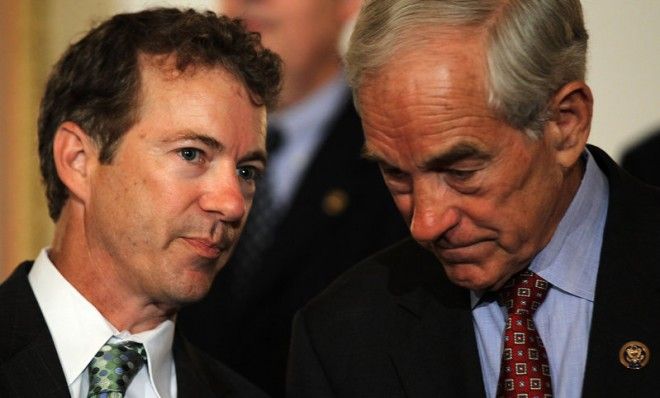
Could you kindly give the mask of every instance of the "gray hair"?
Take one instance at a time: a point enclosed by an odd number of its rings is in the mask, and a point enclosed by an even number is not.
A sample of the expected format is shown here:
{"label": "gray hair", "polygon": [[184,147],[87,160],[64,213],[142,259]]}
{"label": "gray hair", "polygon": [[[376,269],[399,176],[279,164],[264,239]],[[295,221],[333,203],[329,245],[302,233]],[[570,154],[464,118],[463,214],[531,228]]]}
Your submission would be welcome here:
{"label": "gray hair", "polygon": [[487,32],[488,102],[492,109],[512,126],[536,137],[540,136],[549,117],[547,106],[554,93],[570,81],[585,79],[586,55],[588,35],[584,26],[582,10],[579,0],[369,0],[362,6],[346,58],[349,82],[353,88],[355,99],[365,75],[374,73],[388,62],[398,49],[415,45],[415,33],[426,27],[471,28],[483,29]]}

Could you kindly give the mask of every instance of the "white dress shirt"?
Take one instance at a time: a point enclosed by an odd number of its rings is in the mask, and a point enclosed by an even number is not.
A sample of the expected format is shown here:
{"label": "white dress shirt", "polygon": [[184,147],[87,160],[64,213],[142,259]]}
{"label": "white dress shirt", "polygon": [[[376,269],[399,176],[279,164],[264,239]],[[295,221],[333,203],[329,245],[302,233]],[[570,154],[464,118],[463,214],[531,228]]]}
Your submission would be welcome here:
{"label": "white dress shirt", "polygon": [[96,353],[109,339],[113,338],[112,342],[127,340],[143,343],[147,357],[147,365],[142,367],[127,389],[125,398],[175,398],[177,391],[175,367],[171,349],[174,335],[174,323],[168,320],[151,330],[132,335],[127,331],[119,331],[108,322],[95,307],[80,294],[58,271],[48,257],[47,250],[43,249],[35,261],[28,278],[51,334],[72,398],[86,398],[89,387],[89,382],[87,366]]}

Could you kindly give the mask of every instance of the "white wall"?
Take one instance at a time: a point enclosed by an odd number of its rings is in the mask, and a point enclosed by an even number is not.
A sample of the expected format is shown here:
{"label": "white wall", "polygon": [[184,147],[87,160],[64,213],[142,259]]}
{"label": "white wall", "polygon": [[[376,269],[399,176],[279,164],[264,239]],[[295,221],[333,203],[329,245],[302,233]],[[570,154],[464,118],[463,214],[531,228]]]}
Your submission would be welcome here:
{"label": "white wall", "polygon": [[582,0],[587,28],[590,34],[590,48],[587,80],[593,91],[595,100],[594,120],[591,133],[590,142],[601,147],[618,160],[624,149],[655,129],[660,129],[660,22],[660,0]]}

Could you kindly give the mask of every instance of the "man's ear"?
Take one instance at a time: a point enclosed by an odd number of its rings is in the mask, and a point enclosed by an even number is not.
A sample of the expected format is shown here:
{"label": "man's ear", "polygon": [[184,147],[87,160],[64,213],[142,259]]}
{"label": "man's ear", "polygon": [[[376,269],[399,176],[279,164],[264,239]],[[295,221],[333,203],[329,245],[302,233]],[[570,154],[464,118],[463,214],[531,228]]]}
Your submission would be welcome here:
{"label": "man's ear", "polygon": [[551,119],[546,126],[544,134],[548,134],[551,143],[556,151],[558,161],[564,168],[569,168],[575,164],[583,152],[589,135],[593,109],[593,98],[590,88],[582,81],[574,81],[565,85],[552,97],[550,105]]}
{"label": "man's ear", "polygon": [[58,175],[61,180],[73,196],[78,198],[84,202],[88,200],[91,173],[97,162],[98,156],[96,146],[90,136],[77,124],[73,122],[67,121],[59,126],[55,134],[53,145],[53,150],[54,160]]}

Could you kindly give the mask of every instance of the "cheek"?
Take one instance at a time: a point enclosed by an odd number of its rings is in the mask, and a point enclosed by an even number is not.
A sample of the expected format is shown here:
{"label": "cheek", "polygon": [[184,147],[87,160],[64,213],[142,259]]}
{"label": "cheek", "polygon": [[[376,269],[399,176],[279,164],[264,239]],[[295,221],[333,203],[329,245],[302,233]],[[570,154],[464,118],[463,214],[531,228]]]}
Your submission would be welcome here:
{"label": "cheek", "polygon": [[196,230],[202,227],[199,214],[201,211],[190,189],[172,184],[160,185],[143,197],[145,203],[141,206],[140,214],[136,214],[136,218],[140,220],[144,231],[150,231],[154,238],[167,240],[181,233]]}
{"label": "cheek", "polygon": [[485,206],[482,214],[485,218],[491,213],[492,227],[498,231],[498,237],[499,245],[504,248],[507,252],[523,254],[521,250],[526,252],[539,244],[538,237],[543,235],[550,221],[552,212],[551,197],[549,190],[540,190],[532,186],[527,186],[523,189],[514,191],[501,200],[491,206]]}
{"label": "cheek", "polygon": [[140,189],[137,183],[128,178],[121,178],[121,170],[116,170],[111,167],[115,166],[103,166],[107,168],[98,175],[94,183],[91,197],[92,202],[90,206],[93,217],[104,218],[110,223],[114,220],[118,223],[128,221],[124,219],[129,212],[132,203],[135,203],[135,195]]}
{"label": "cheek", "polygon": [[476,230],[487,231],[494,234],[498,246],[510,253],[517,251],[523,245],[538,226],[536,220],[532,220],[531,216],[535,211],[531,203],[536,200],[534,196],[507,180],[502,180],[490,185],[488,189],[484,189],[478,197],[470,198],[466,197],[462,199],[463,216],[470,222],[465,224],[473,223]]}
{"label": "cheek", "polygon": [[168,174],[164,172],[156,175],[146,175],[137,170],[132,174],[129,172],[124,174],[125,178],[115,184],[117,188],[112,190],[114,197],[108,205],[114,209],[116,221],[128,228],[143,232],[145,236],[158,229],[163,223],[162,221],[180,212],[177,208],[179,203],[183,202],[185,194],[176,188],[176,184],[163,177]]}

